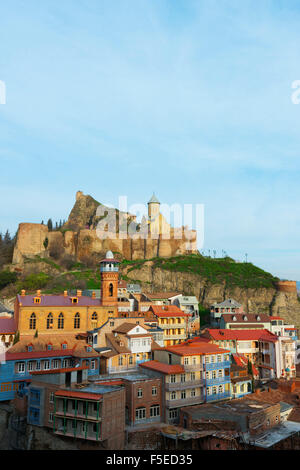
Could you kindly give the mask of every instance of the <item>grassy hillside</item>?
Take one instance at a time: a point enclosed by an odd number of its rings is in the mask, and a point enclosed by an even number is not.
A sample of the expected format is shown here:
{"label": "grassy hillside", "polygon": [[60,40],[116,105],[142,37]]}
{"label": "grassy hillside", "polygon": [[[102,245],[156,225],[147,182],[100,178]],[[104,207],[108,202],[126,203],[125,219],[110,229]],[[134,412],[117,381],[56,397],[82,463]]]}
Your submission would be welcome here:
{"label": "grassy hillside", "polygon": [[[0,297],[13,296],[25,288],[28,293],[33,292],[37,289],[42,289],[44,293],[61,293],[65,290],[78,289],[100,289],[100,277],[99,266],[87,266],[82,263],[74,262],[68,268],[50,259],[43,259],[38,256],[34,259],[26,260],[26,273],[17,274],[6,271],[0,272]],[[168,271],[182,273],[193,273],[199,276],[210,284],[223,284],[227,287],[256,288],[274,288],[277,278],[250,263],[238,263],[228,257],[215,259],[198,255],[183,255],[169,258],[155,258],[151,260],[153,267]],[[120,265],[120,279],[131,280],[127,275],[133,270],[140,270],[145,263],[149,263],[149,260],[123,260]],[[138,282],[138,276],[135,277]]]}
{"label": "grassy hillside", "polygon": [[[212,284],[222,284],[224,281],[227,287],[236,287],[262,288],[260,287],[270,288],[275,287],[275,284],[278,279],[271,274],[259,268],[251,263],[239,263],[230,258],[215,258],[205,257],[201,255],[193,254],[189,255],[185,255],[168,258],[152,258],[153,266],[164,270],[182,273],[193,273],[198,275]],[[122,264],[128,268],[128,272],[134,269],[140,269],[146,261],[140,260],[129,261],[125,260]]]}

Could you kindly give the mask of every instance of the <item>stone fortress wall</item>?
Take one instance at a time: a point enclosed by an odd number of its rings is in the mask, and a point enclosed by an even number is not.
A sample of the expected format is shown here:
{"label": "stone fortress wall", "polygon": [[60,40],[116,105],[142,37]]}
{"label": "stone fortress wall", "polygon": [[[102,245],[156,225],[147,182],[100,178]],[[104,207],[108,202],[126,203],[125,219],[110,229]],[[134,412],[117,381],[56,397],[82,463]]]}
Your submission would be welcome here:
{"label": "stone fortress wall", "polygon": [[[63,249],[63,254],[74,255],[79,260],[86,256],[103,253],[109,250],[119,253],[127,259],[150,259],[154,257],[167,257],[189,253],[197,251],[197,234],[195,230],[190,230],[186,227],[174,228],[170,227],[159,212],[159,202],[149,202],[149,214],[157,213],[160,217],[153,221],[149,217],[149,232],[146,238],[137,233],[131,237],[123,238],[117,234],[113,234],[107,231],[101,234],[94,228],[81,228],[77,230],[49,231],[46,225],[30,223],[19,223],[17,239],[13,255],[13,264],[23,264],[25,258],[31,258],[37,255],[44,257],[53,243],[58,243]],[[79,190],[76,195],[76,204],[83,204],[84,213],[88,196],[84,196]],[[44,244],[46,237],[49,241],[46,249]],[[69,222],[74,208],[65,227],[70,226]],[[135,216],[130,215],[130,220],[135,220]],[[159,225],[156,224],[159,219]]]}

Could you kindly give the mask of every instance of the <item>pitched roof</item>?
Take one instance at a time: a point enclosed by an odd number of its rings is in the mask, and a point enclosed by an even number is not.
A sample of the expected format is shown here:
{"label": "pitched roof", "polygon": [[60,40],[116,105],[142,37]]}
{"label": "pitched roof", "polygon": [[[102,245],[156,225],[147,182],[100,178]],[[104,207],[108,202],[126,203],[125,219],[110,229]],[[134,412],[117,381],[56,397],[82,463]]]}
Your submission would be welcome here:
{"label": "pitched roof", "polygon": [[156,360],[151,360],[153,361],[149,361],[139,364],[139,366],[145,368],[159,372],[166,374],[172,374],[183,373],[185,372],[184,367],[178,364],[171,365],[162,363]]}
{"label": "pitched roof", "polygon": [[77,398],[93,400],[98,401],[102,399],[103,395],[99,393],[90,393],[82,391],[81,392],[68,390],[61,390],[56,392],[55,391],[55,396],[68,397],[73,398]]}
{"label": "pitched roof", "polygon": [[180,295],[180,293],[176,292],[158,292],[156,293],[144,293],[145,296],[152,300],[158,300],[163,299],[165,300],[175,296]]}
{"label": "pitched roof", "polygon": [[215,307],[232,307],[239,308],[243,306],[237,302],[233,299],[226,299],[226,300],[220,303],[215,302],[213,305]]}
{"label": "pitched roof", "polygon": [[214,344],[210,343],[195,341],[190,341],[192,342],[187,342],[172,346],[168,346],[162,349],[164,350],[180,356],[191,356],[211,354],[221,354],[231,352],[227,349],[223,349],[219,347]]}
{"label": "pitched roof", "polygon": [[249,323],[258,322],[269,323],[271,318],[269,315],[265,314],[254,314],[238,313],[236,314],[223,314],[222,313],[221,318],[223,318],[225,323],[234,322],[234,323],[238,322]]}
{"label": "pitched roof", "polygon": [[188,317],[192,314],[188,314],[182,311],[178,306],[174,305],[151,305],[150,310],[158,317]]}
{"label": "pitched roof", "polygon": [[114,328],[112,331],[118,333],[123,333],[125,334],[129,332],[134,329],[134,328],[138,326],[138,327],[142,328],[144,328],[140,326],[142,325],[138,325],[133,323],[127,322],[125,322],[120,325]]}
{"label": "pitched roof", "polygon": [[222,341],[227,340],[256,340],[277,341],[278,337],[266,329],[252,329],[244,330],[220,329],[207,329],[206,331],[209,336],[214,340]]}
{"label": "pitched roof", "polygon": [[111,344],[113,350],[114,349],[118,354],[122,353],[127,354],[125,353],[130,353],[130,351],[125,345],[123,346],[120,345],[120,340],[111,333],[106,333],[106,335],[105,335],[108,342],[109,343]]}
{"label": "pitched roof", "polygon": [[151,203],[158,203],[160,204],[159,200],[157,198],[153,192],[153,194],[151,198],[148,203],[148,204]]}
{"label": "pitched roof", "polygon": [[[78,295],[70,296],[64,296],[64,294],[56,295],[47,295],[43,294],[39,296],[35,295],[23,295],[18,294],[17,299],[18,303],[21,303],[23,307],[30,307],[34,308],[58,306],[64,307],[89,306],[100,306],[100,299],[93,298],[88,296],[76,296]],[[34,303],[34,298],[40,297],[40,303]],[[77,303],[73,304],[71,299],[75,297],[78,299]]]}
{"label": "pitched roof", "polygon": [[14,318],[4,317],[0,317],[0,334],[15,334],[15,333],[17,329],[16,325],[15,320]]}

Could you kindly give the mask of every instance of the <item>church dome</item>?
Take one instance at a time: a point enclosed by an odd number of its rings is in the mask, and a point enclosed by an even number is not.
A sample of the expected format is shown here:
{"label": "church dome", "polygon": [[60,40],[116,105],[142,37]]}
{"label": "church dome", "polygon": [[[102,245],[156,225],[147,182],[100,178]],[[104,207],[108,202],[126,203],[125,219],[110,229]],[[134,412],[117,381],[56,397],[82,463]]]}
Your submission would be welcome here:
{"label": "church dome", "polygon": [[106,259],[114,259],[114,256],[111,250],[110,250],[108,251],[107,251],[106,255]]}

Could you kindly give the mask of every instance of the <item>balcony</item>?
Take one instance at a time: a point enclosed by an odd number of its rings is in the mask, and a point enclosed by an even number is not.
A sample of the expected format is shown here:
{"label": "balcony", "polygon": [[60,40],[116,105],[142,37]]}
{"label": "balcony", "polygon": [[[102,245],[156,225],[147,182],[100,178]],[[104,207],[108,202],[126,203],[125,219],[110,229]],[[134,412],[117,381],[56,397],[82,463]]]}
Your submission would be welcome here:
{"label": "balcony", "polygon": [[229,368],[231,364],[231,362],[229,361],[222,361],[224,362],[206,363],[203,368],[208,371],[208,370],[212,370],[224,368]]}
{"label": "balcony", "polygon": [[221,377],[208,379],[206,379],[206,386],[216,385],[220,384],[229,383],[231,382],[230,376],[225,376]]}
{"label": "balcony", "polygon": [[198,363],[199,364],[182,364],[185,370],[185,371],[189,372],[187,371],[203,371],[203,365]]}
{"label": "balcony", "polygon": [[207,395],[206,398],[206,402],[216,401],[224,399],[227,399],[231,397],[231,395],[230,391],[227,391],[220,394]]}
{"label": "balcony", "polygon": [[171,335],[164,335],[163,337],[163,341],[174,340],[183,340],[187,339],[187,335],[185,334],[171,334],[173,335],[169,334]]}
{"label": "balcony", "polygon": [[179,407],[203,403],[204,401],[203,395],[201,396],[191,397],[183,399],[171,400],[166,400],[165,405],[168,408]]}
{"label": "balcony", "polygon": [[166,391],[181,390],[192,388],[196,388],[199,387],[204,386],[205,382],[203,379],[199,379],[201,380],[188,381],[184,382],[166,383],[165,385],[165,389]]}
{"label": "balcony", "polygon": [[186,329],[186,323],[184,322],[182,323],[177,323],[159,324],[159,326],[160,328],[165,330],[166,329]]}
{"label": "balcony", "polygon": [[99,422],[101,421],[101,417],[97,417],[97,415],[95,414],[88,414],[80,412],[70,411],[57,410],[54,415],[58,418],[67,418],[80,420],[89,421],[94,421]]}

